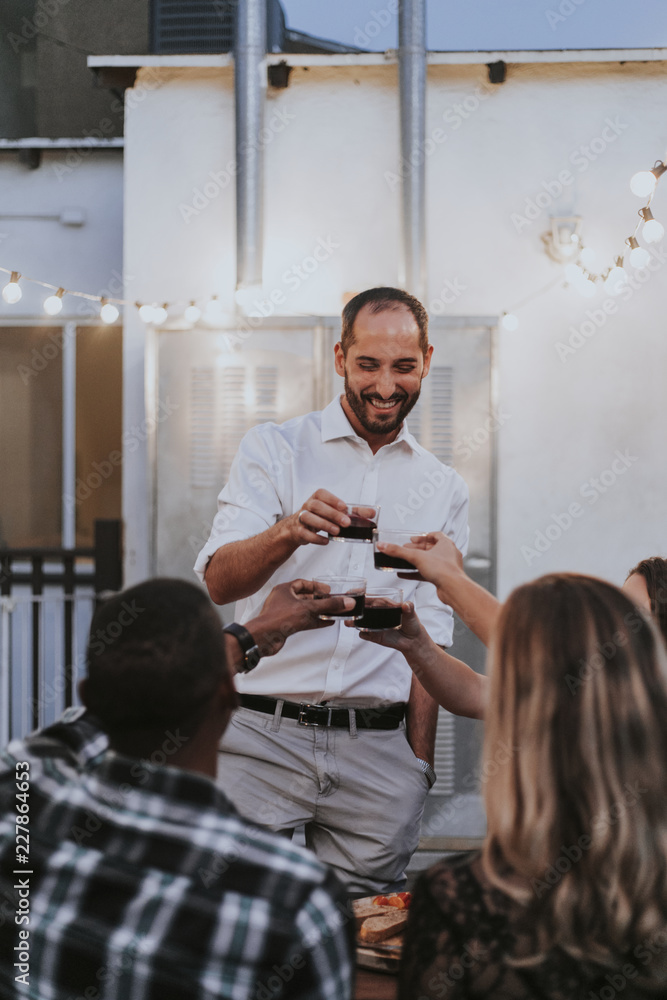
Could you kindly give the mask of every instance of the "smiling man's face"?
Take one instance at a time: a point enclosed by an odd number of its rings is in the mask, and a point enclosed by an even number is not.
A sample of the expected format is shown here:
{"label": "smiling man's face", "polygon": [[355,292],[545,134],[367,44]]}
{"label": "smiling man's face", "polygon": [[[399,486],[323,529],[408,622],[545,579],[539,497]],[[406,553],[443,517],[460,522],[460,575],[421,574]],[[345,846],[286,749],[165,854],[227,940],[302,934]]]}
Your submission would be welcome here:
{"label": "smiling man's face", "polygon": [[394,307],[374,314],[367,305],[361,309],[354,322],[354,339],[345,356],[340,343],[335,348],[336,372],[345,378],[345,394],[343,408],[355,431],[369,442],[379,447],[395,438],[403,421],[419,398],[422,380],[428,372],[433,348],[429,345],[426,356],[422,352],[419,341],[419,327],[408,306],[399,303]]}

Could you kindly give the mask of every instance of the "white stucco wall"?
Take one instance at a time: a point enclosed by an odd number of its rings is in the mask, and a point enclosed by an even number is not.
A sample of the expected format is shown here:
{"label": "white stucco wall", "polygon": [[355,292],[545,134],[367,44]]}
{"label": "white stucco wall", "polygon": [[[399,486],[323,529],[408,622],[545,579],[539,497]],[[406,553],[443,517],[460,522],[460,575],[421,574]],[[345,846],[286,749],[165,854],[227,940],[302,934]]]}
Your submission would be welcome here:
{"label": "white stucco wall", "polygon": [[[517,332],[498,331],[499,404],[507,416],[499,433],[499,593],[551,569],[595,572],[618,582],[640,557],[667,552],[664,497],[667,492],[667,464],[663,459],[666,343],[663,314],[667,275],[660,246],[649,280],[604,319],[605,292],[586,300],[561,283],[538,296],[562,272],[545,255],[540,238],[551,215],[582,215],[584,240],[609,264],[634,228],[641,201],[629,193],[629,177],[663,156],[667,143],[665,63],[579,64],[510,66],[505,84],[491,87],[485,66],[431,66],[428,75],[427,219],[429,260],[427,306],[446,315],[494,315],[536,295],[517,311],[521,324]],[[266,146],[264,293],[278,289],[285,295],[277,311],[284,314],[339,314],[344,293],[399,280],[399,186],[390,175],[398,169],[397,68],[388,66],[294,68],[288,89],[269,93],[265,117],[272,130]],[[233,157],[233,70],[150,70],[152,83],[127,117],[125,173],[125,271],[136,276],[136,298],[161,301],[218,295],[231,312],[234,288],[234,180],[224,181]],[[145,496],[145,454],[125,457],[125,518],[136,579],[147,571]],[[143,326],[133,313],[126,318],[126,424],[143,416]],[[572,179],[530,225],[514,218],[565,169]],[[544,552],[531,554],[537,535],[576,502],[580,512]],[[331,250],[313,275],[297,281],[299,266],[320,241]],[[578,335],[581,346],[562,359],[556,348],[584,325],[593,336]],[[667,188],[658,187],[653,214],[667,222]],[[450,305],[439,300],[446,281],[463,290]]]}

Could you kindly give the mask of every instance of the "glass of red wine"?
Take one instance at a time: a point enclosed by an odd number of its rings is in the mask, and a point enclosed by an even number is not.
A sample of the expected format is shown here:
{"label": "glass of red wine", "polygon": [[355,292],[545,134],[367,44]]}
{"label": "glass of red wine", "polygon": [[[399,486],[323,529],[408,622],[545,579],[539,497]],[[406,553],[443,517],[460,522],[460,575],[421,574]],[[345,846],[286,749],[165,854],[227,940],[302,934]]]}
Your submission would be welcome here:
{"label": "glass of red wine", "polygon": [[390,629],[397,629],[401,627],[402,617],[403,589],[398,588],[374,588],[372,592],[365,595],[365,601],[364,614],[356,623],[354,627],[361,631],[380,631]]}
{"label": "glass of red wine", "polygon": [[313,596],[315,600],[336,597],[352,597],[356,600],[353,610],[343,610],[336,612],[329,611],[318,614],[318,618],[322,620],[351,619],[359,619],[363,616],[365,603],[366,579],[353,576],[342,577],[338,576],[326,576],[313,579],[314,589]]}
{"label": "glass of red wine", "polygon": [[419,543],[428,537],[428,533],[416,533],[409,530],[377,529],[373,534],[374,558],[374,568],[388,572],[410,572],[414,575],[418,575],[418,571],[414,565],[405,559],[389,555],[385,552],[380,551],[377,546],[378,542],[404,546],[414,545],[421,547]]}
{"label": "glass of red wine", "polygon": [[338,535],[329,535],[330,541],[373,543],[373,532],[377,526],[381,506],[356,503],[349,503],[346,507],[346,512],[350,519],[350,524],[346,527],[340,526],[340,531]]}

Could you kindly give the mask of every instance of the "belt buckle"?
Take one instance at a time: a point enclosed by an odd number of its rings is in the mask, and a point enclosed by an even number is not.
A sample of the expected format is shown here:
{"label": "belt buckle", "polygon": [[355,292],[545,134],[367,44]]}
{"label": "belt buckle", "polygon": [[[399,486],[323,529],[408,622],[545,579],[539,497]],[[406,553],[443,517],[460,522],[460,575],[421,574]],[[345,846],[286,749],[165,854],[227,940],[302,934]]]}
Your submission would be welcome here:
{"label": "belt buckle", "polygon": [[[301,703],[299,707],[299,713],[297,719],[297,723],[302,726],[311,727],[329,726],[331,723],[332,713],[332,709],[327,706],[321,705],[314,705],[310,703]],[[327,721],[322,723],[314,721],[308,721],[306,715],[310,709],[314,712],[328,711]]]}
{"label": "belt buckle", "polygon": [[315,706],[309,703],[301,703],[297,720],[298,725],[313,727],[319,727],[321,723],[313,721],[307,721],[306,714],[309,710],[313,710],[317,711],[318,706]]}

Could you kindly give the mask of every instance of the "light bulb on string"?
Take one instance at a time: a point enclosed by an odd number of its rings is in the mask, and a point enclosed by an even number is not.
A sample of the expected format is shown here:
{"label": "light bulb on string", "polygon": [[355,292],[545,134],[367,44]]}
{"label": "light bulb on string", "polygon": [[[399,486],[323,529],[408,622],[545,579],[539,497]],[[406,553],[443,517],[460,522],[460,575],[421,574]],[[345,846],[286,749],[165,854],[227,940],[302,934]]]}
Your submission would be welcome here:
{"label": "light bulb on string", "polygon": [[61,286],[55,293],[46,298],[43,304],[43,309],[47,315],[54,316],[60,313],[63,307],[62,297],[65,291]]}
{"label": "light bulb on string", "polygon": [[119,311],[115,304],[109,302],[106,298],[102,298],[101,300],[100,319],[106,324],[113,324],[119,317]]}
{"label": "light bulb on string", "polygon": [[22,297],[22,290],[19,285],[20,273],[15,271],[11,272],[10,281],[2,288],[2,296],[5,302],[9,304],[16,304]]}
{"label": "light bulb on string", "polygon": [[145,304],[141,305],[137,304],[138,306],[139,316],[144,323],[149,324],[154,322],[155,308],[152,304]]}
{"label": "light bulb on string", "polygon": [[640,269],[645,268],[650,259],[650,255],[648,251],[639,245],[635,237],[633,236],[626,239],[626,243],[630,248],[630,262],[635,268]]}
{"label": "light bulb on string", "polygon": [[655,243],[662,239],[665,233],[664,226],[657,220],[653,216],[649,206],[639,209],[639,214],[644,220],[644,225],[642,229],[642,236],[647,243]]}
{"label": "light bulb on string", "polygon": [[205,318],[208,323],[220,323],[224,316],[223,307],[216,295],[206,304],[205,314]]}
{"label": "light bulb on string", "polygon": [[579,255],[579,260],[584,267],[589,270],[593,267],[596,261],[596,253],[589,247],[583,247]]}
{"label": "light bulb on string", "polygon": [[591,298],[595,296],[597,290],[595,280],[593,277],[589,276],[575,286],[577,290],[584,298]]}
{"label": "light bulb on string", "polygon": [[184,317],[187,322],[194,324],[198,322],[201,317],[202,313],[201,309],[196,304],[193,299],[184,311]]}
{"label": "light bulb on string", "polygon": [[166,321],[168,314],[167,307],[167,303],[165,303],[161,306],[154,306],[153,311],[153,321],[152,321],[154,325],[162,325]]}
{"label": "light bulb on string", "polygon": [[501,317],[501,326],[506,330],[511,332],[517,330],[519,325],[519,321],[516,315],[512,313],[504,312]]}
{"label": "light bulb on string", "polygon": [[613,295],[618,295],[622,287],[627,283],[628,279],[627,273],[623,267],[623,258],[619,256],[616,259],[614,265],[607,274],[604,281],[604,286],[606,291]]}
{"label": "light bulb on string", "polygon": [[667,166],[662,161],[657,161],[651,171],[640,171],[634,174],[630,182],[631,192],[637,196],[642,198],[651,196],[655,190],[656,184],[661,175],[667,170]]}
{"label": "light bulb on string", "polygon": [[565,277],[570,284],[577,285],[584,281],[586,277],[583,269],[577,263],[568,263],[564,269]]}

